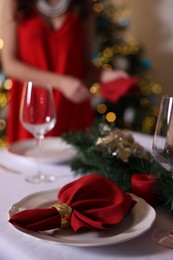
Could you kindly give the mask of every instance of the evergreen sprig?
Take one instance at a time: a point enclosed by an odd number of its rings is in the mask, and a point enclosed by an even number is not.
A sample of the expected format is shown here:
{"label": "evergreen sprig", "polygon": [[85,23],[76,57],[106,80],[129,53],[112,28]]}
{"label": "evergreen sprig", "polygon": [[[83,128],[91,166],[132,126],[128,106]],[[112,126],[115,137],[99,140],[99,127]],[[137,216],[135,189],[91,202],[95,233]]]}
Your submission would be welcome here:
{"label": "evergreen sprig", "polygon": [[158,194],[159,202],[171,211],[173,211],[173,181],[171,176],[169,172],[162,168],[154,159],[151,154],[150,160],[143,159],[132,156],[129,158],[128,162],[124,162],[116,156],[113,156],[105,146],[99,146],[95,145],[96,141],[102,134],[97,124],[89,131],[85,132],[79,131],[75,133],[67,133],[62,136],[65,141],[75,146],[78,152],[76,157],[72,159],[71,164],[71,168],[76,174],[80,174],[84,175],[90,173],[100,173],[114,182],[121,188],[125,191],[131,191],[131,176],[134,174],[149,173],[155,175],[157,178],[157,182],[156,189]]}

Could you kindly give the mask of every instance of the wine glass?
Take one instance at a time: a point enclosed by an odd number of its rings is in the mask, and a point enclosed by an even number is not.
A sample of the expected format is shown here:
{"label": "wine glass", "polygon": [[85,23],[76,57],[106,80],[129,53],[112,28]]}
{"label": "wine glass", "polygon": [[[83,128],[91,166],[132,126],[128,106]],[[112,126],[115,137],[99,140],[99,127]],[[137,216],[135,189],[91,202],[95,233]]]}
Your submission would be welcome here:
{"label": "wine glass", "polygon": [[25,129],[31,133],[32,133],[35,139],[38,150],[37,158],[38,164],[38,172],[36,175],[28,177],[26,180],[33,183],[50,182],[54,181],[56,178],[53,176],[48,176],[43,174],[41,170],[41,149],[42,141],[46,133],[52,129],[55,125],[56,121],[56,114],[54,105],[53,94],[51,88],[47,86],[34,85],[31,81],[25,83],[22,95],[21,103],[20,108],[20,120]]}
{"label": "wine glass", "polygon": [[[160,108],[156,126],[153,141],[153,154],[156,161],[171,174],[172,178],[173,176],[173,97],[163,96],[161,100]],[[153,240],[164,247],[173,248],[173,227],[171,228],[167,228],[155,231],[153,234]]]}

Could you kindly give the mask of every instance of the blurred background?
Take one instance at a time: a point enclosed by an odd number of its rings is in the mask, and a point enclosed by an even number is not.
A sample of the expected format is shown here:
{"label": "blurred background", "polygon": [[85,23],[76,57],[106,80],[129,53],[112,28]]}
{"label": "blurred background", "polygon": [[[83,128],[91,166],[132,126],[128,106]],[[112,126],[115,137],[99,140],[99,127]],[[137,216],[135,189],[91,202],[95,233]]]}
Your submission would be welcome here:
{"label": "blurred background", "polygon": [[[169,95],[173,95],[172,87],[173,75],[172,69],[173,65],[173,17],[172,15],[173,1],[169,0],[152,0],[148,1],[136,0],[93,0],[94,4],[94,10],[97,16],[97,24],[93,55],[93,61],[97,66],[101,66],[107,69],[117,68],[128,71],[131,75],[139,77],[139,92],[132,96],[123,96],[117,103],[111,103],[99,96],[96,85],[91,86],[91,91],[94,96],[93,107],[97,118],[113,124],[118,127],[148,134],[153,134],[156,122],[160,100],[161,96],[165,94]],[[4,75],[0,65],[0,147],[6,146],[6,139],[5,135],[6,129],[6,120],[8,116],[8,104],[10,97],[8,94],[11,84],[10,80]],[[1,37],[1,7],[4,0],[0,0],[0,53],[3,47],[3,40]]]}

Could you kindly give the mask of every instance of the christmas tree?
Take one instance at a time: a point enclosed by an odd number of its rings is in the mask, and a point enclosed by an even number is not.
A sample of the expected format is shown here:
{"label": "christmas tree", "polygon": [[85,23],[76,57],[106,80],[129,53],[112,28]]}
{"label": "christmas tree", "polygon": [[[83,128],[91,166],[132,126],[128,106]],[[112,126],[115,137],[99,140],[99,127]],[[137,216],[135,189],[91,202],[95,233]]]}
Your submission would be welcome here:
{"label": "christmas tree", "polygon": [[6,78],[2,72],[0,72],[0,147],[6,147],[7,143],[6,136],[6,121],[7,117],[8,101],[8,91],[10,87],[11,83],[11,81],[7,79]]}
{"label": "christmas tree", "polygon": [[117,103],[112,103],[104,99],[97,96],[97,89],[93,86],[91,91],[96,94],[96,98],[94,103],[94,107],[98,118],[110,122],[117,127],[124,128],[149,134],[153,134],[156,122],[158,111],[157,101],[162,91],[162,87],[149,79],[149,74],[151,66],[151,62],[144,54],[143,46],[140,46],[139,42],[129,33],[128,29],[131,16],[129,8],[120,1],[117,5],[114,1],[108,0],[94,0],[94,10],[97,16],[97,25],[94,57],[93,59],[95,64],[109,70],[114,69],[121,69],[127,71],[130,75],[139,77],[139,93],[133,96],[125,95]]}
{"label": "christmas tree", "polygon": [[[6,147],[7,143],[6,136],[6,122],[7,118],[8,102],[8,93],[9,89],[11,86],[11,81],[5,77],[5,76],[2,71],[1,64],[0,62],[0,148]],[[0,54],[3,47],[3,41],[0,37]]]}

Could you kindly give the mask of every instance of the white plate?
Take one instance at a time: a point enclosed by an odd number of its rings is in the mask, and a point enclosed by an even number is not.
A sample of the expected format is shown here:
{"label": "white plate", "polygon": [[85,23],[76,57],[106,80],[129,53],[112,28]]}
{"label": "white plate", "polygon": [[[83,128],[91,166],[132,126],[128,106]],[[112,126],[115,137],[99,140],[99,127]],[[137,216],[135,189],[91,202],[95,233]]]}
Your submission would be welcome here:
{"label": "white plate", "polygon": [[[156,214],[154,209],[142,199],[133,195],[132,196],[137,202],[133,209],[126,216],[123,221],[110,230],[106,231],[99,231],[80,233],[75,233],[70,229],[62,230],[58,230],[42,232],[35,232],[29,231],[22,229],[17,229],[27,235],[40,240],[51,243],[67,245],[81,247],[89,247],[116,244],[132,239],[142,234],[148,230],[152,225],[155,219]],[[10,217],[14,214],[25,209],[46,207],[50,207],[57,202],[57,190],[53,190],[49,191],[46,191],[33,194],[24,198],[24,199],[13,205],[9,212]]]}
{"label": "white plate", "polygon": [[[41,161],[44,162],[64,162],[68,161],[73,158],[76,154],[76,152],[75,148],[71,145],[65,142],[62,138],[48,137],[43,140],[42,144],[41,153]],[[26,140],[13,143],[12,145],[8,147],[8,151],[14,155],[26,157],[32,159],[36,159],[38,155],[38,149],[36,145],[36,141],[33,139],[26,139]]]}

